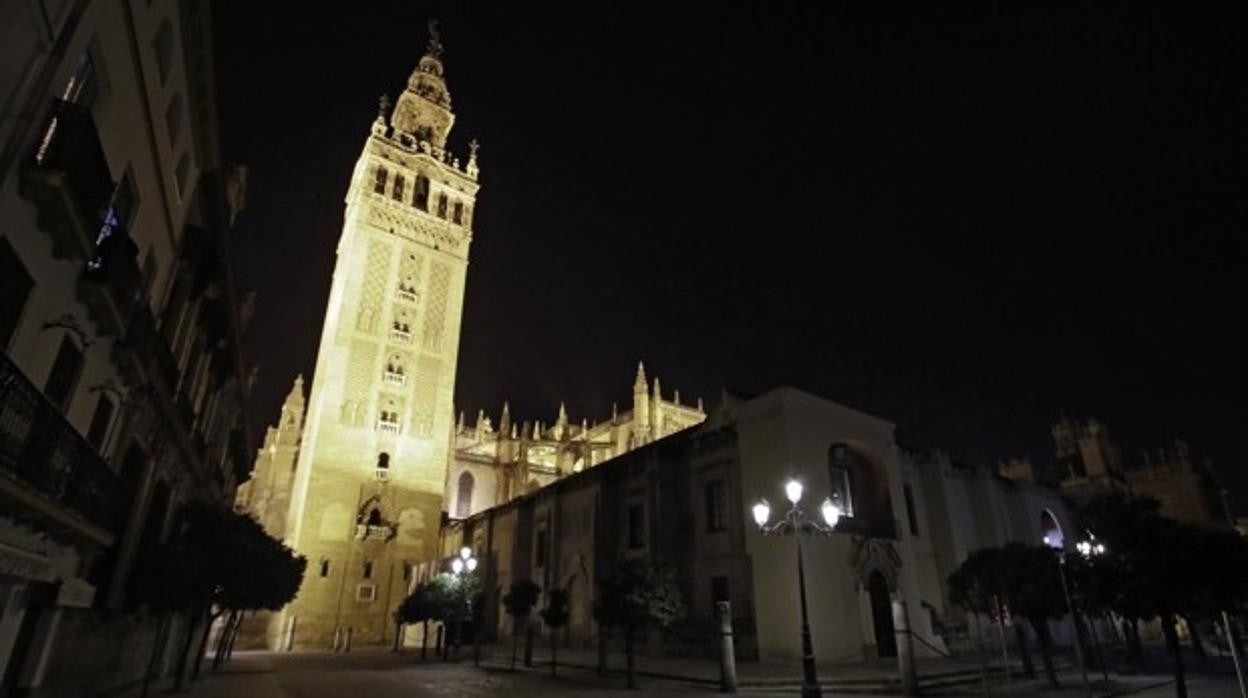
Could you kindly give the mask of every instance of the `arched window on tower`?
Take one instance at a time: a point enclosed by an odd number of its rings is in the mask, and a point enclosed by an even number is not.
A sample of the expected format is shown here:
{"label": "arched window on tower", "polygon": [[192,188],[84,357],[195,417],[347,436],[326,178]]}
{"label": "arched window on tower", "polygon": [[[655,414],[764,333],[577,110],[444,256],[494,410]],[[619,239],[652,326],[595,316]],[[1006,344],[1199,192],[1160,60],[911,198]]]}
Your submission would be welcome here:
{"label": "arched window on tower", "polygon": [[367,520],[367,526],[382,526],[382,516],[379,508],[375,507],[370,510]]}
{"label": "arched window on tower", "polygon": [[419,174],[416,178],[413,193],[412,205],[423,211],[428,211],[429,182],[428,178]]}
{"label": "arched window on tower", "polygon": [[472,497],[474,486],[474,479],[470,472],[463,472],[458,481],[456,504],[456,517],[461,519],[466,518],[471,515],[472,505]]}
{"label": "arched window on tower", "polygon": [[440,194],[438,199],[437,216],[445,220],[447,218],[448,198],[445,194]]}
{"label": "arched window on tower", "polygon": [[456,201],[453,207],[452,219],[455,224],[462,224],[463,214],[463,203]]}
{"label": "arched window on tower", "polygon": [[402,202],[404,200],[405,188],[405,180],[402,175],[396,174],[392,190],[391,195],[394,200]]}
{"label": "arched window on tower", "polygon": [[828,462],[828,473],[830,490],[840,501],[840,506],[844,515],[848,517],[854,517],[854,505],[852,485],[854,464],[852,453],[845,444],[835,444],[829,449]]}
{"label": "arched window on tower", "polygon": [[384,194],[388,175],[387,171],[384,167],[378,166],[375,173],[374,192],[378,194]]}

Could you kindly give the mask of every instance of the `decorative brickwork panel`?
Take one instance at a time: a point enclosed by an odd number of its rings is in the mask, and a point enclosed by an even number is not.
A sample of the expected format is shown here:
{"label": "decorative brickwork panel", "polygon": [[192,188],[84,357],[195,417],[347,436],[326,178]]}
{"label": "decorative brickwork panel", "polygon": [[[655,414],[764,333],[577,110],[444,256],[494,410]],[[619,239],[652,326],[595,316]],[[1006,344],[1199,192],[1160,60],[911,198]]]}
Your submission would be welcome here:
{"label": "decorative brickwork panel", "polygon": [[367,409],[367,404],[377,369],[376,364],[377,344],[363,339],[353,339],[350,347],[343,401],[342,421],[344,425],[357,427],[364,426]]}
{"label": "decorative brickwork panel", "polygon": [[422,355],[418,360],[413,400],[413,433],[417,436],[426,438],[433,435],[433,427],[435,416],[439,407],[436,403],[441,366],[441,360],[435,357]]}
{"label": "decorative brickwork panel", "polygon": [[450,270],[446,265],[434,263],[431,272],[428,289],[422,348],[427,352],[441,353],[443,342],[450,277]]}
{"label": "decorative brickwork panel", "polygon": [[384,299],[386,294],[390,263],[390,248],[382,242],[374,240],[370,243],[366,260],[365,273],[356,325],[357,331],[374,334],[378,331]]}

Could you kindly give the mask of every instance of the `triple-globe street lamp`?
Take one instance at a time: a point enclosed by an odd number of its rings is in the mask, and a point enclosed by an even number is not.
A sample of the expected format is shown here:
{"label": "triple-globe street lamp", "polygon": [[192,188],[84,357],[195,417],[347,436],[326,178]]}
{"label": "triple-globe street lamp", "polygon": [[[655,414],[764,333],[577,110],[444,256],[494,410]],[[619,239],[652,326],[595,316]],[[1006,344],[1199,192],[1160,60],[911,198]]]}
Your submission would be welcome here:
{"label": "triple-globe street lamp", "polygon": [[812,641],[809,627],[801,540],[804,535],[829,535],[833,533],[842,515],[838,492],[824,499],[821,508],[823,523],[813,520],[807,520],[799,505],[803,492],[803,486],[797,479],[790,479],[785,486],[785,495],[792,505],[782,518],[773,523],[769,523],[771,508],[766,499],[761,499],[753,506],[752,513],[759,530],[763,535],[794,535],[797,543],[797,560],[801,621],[801,630],[803,657],[803,681],[801,695],[805,698],[820,698],[821,690],[818,682]]}
{"label": "triple-globe street lamp", "polygon": [[[1085,660],[1085,651],[1082,640],[1082,635],[1079,629],[1079,621],[1075,611],[1065,571],[1067,550],[1060,542],[1051,540],[1047,534],[1044,538],[1045,544],[1056,548],[1059,565],[1059,574],[1066,603],[1071,620],[1076,661],[1080,668],[1083,684],[1087,695],[1091,696],[1092,692]],[[1094,557],[1104,554],[1107,549],[1105,545],[1096,539],[1095,535],[1088,531],[1088,537],[1075,543],[1075,550],[1083,557],[1089,560]]]}
{"label": "triple-globe street lamp", "polygon": [[[464,546],[459,552],[459,556],[453,559],[451,563],[451,569],[457,583],[462,583],[464,575],[472,573],[478,565],[478,561],[472,554],[471,548]],[[456,622],[456,636],[455,640],[456,660],[458,660],[458,654],[462,641],[462,635],[463,615],[457,615]],[[472,615],[472,599],[470,595],[466,599],[468,615]],[[474,652],[474,662],[476,657]]]}

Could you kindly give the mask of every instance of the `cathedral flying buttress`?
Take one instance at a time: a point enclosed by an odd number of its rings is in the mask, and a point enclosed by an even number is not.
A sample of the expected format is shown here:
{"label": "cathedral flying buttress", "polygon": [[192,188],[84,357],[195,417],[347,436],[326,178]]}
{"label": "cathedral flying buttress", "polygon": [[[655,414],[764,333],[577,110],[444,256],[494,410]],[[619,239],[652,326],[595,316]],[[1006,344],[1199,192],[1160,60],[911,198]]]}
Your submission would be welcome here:
{"label": "cathedral flying buttress", "polygon": [[508,403],[504,403],[496,423],[481,410],[472,426],[467,425],[461,411],[455,429],[452,459],[445,498],[449,516],[459,519],[501,504],[647,444],[703,422],[707,416],[700,398],[692,406],[682,403],[679,391],[665,398],[659,378],[648,383],[643,365],[639,363],[633,388],[632,407],[624,412],[614,408],[610,419],[591,422],[586,418],[574,423],[562,402],[553,422],[512,420]]}

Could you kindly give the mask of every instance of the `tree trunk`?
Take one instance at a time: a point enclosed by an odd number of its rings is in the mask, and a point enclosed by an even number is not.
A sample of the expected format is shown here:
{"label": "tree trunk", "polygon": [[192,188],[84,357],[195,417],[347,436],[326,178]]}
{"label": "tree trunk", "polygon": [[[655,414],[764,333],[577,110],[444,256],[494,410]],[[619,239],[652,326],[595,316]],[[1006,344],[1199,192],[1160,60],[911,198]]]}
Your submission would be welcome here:
{"label": "tree trunk", "polygon": [[1142,658],[1142,652],[1137,618],[1124,618],[1124,633],[1127,644],[1127,658],[1129,663],[1134,667],[1138,667]]}
{"label": "tree trunk", "polygon": [[552,654],[551,665],[551,677],[557,677],[557,648],[558,644],[557,637],[557,629],[551,628],[551,650]]}
{"label": "tree trunk", "polygon": [[1167,646],[1174,660],[1174,671],[1176,698],[1187,698],[1188,694],[1185,679],[1185,672],[1176,628],[1174,615],[1169,614],[1161,614],[1160,619]]}
{"label": "tree trunk", "polygon": [[525,641],[524,664],[527,667],[533,667],[532,656],[534,640],[534,631],[531,624],[526,624],[525,633]]}
{"label": "tree trunk", "polygon": [[1051,642],[1046,619],[1029,619],[1038,637],[1042,656],[1042,660],[1047,680],[1050,686],[1054,688],[1060,687],[1053,663],[1051,649]]}
{"label": "tree trunk", "polygon": [[230,633],[228,639],[226,649],[226,655],[225,659],[228,661],[232,659],[232,655],[236,640],[240,630],[244,615],[244,613],[240,611],[234,614],[234,621],[230,629]]}
{"label": "tree trunk", "polygon": [[203,612],[197,609],[187,615],[187,625],[182,648],[179,654],[173,687],[173,692],[179,692],[184,688],[187,664],[194,641],[195,632],[199,619],[203,616]]}
{"label": "tree trunk", "polygon": [[161,614],[158,618],[152,648],[147,665],[144,672],[142,681],[140,694],[141,698],[147,698],[150,688],[150,684],[160,653],[164,646],[164,638],[168,621],[168,614]]}
{"label": "tree trunk", "polygon": [[608,642],[607,628],[599,623],[597,638],[597,676],[602,677],[607,677],[607,640]]}
{"label": "tree trunk", "polygon": [[218,639],[213,665],[213,670],[218,669],[226,658],[226,652],[230,637],[233,625],[238,614],[238,611],[231,611],[227,617],[222,627],[220,635]]}
{"label": "tree trunk", "polygon": [[1208,662],[1208,657],[1194,619],[1190,616],[1184,616],[1190,635],[1193,649],[1198,658],[1203,662]]}
{"label": "tree trunk", "polygon": [[191,681],[193,682],[198,679],[203,658],[206,652],[207,644],[213,623],[220,615],[220,613],[215,614],[208,612],[206,621],[201,638],[198,651],[192,668]]}
{"label": "tree trunk", "polygon": [[1035,669],[1028,645],[1025,631],[1022,619],[1014,619],[1013,625],[1025,676],[1030,679],[1036,679]]}
{"label": "tree trunk", "polygon": [[519,620],[513,617],[513,645],[510,665],[510,669],[514,671],[517,661],[519,641]]}
{"label": "tree trunk", "polygon": [[624,631],[625,639],[626,665],[627,689],[636,689],[635,668],[633,633],[631,629],[626,628]]}

